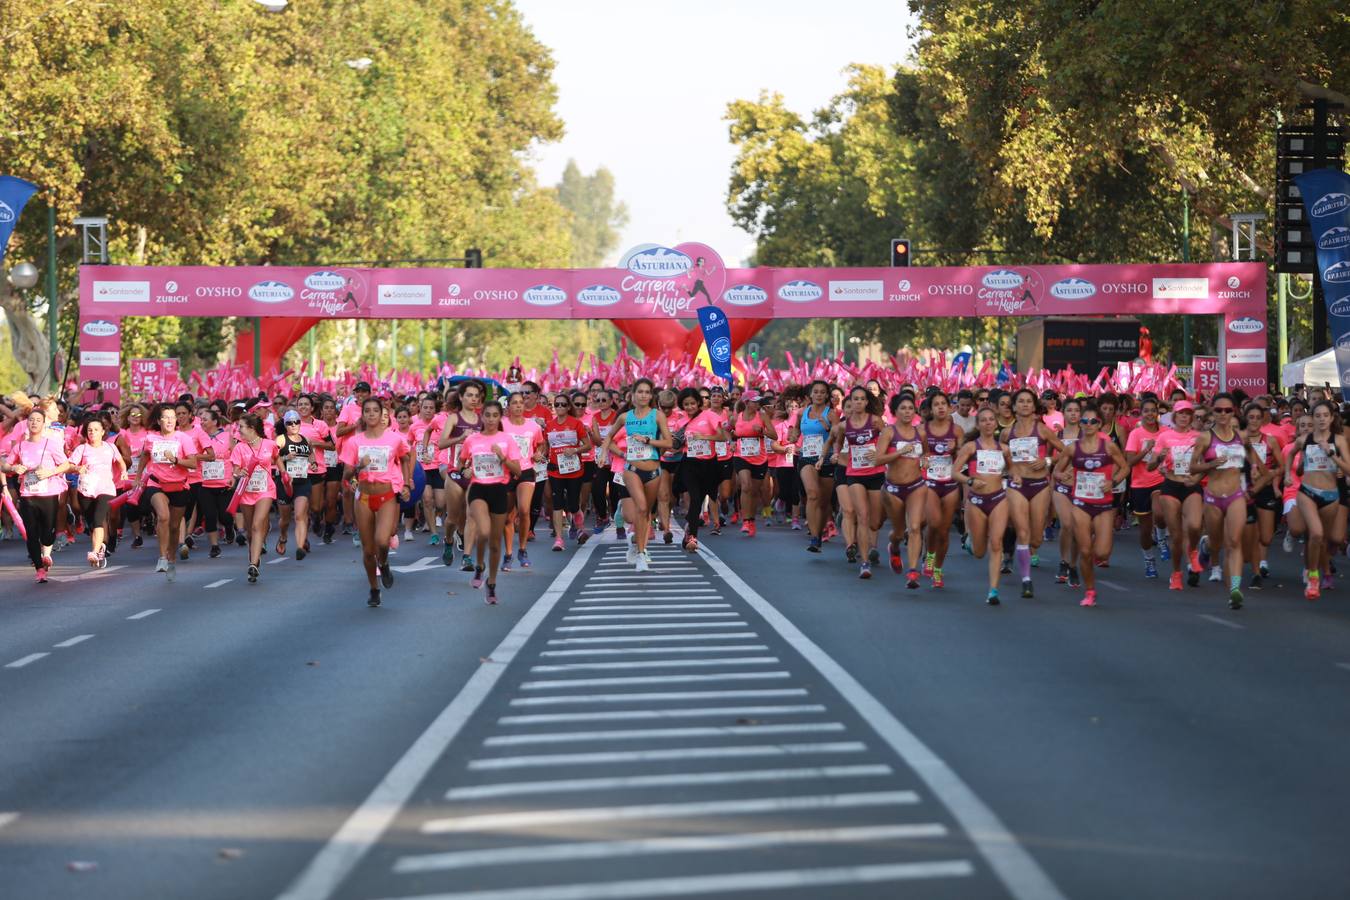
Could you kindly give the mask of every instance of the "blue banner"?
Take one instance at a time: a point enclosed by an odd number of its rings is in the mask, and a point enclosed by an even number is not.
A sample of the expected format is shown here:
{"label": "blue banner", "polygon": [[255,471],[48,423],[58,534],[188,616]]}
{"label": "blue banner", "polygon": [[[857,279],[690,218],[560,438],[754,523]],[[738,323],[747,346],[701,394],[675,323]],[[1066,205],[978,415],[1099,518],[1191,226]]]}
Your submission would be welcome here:
{"label": "blue banner", "polygon": [[732,379],[732,344],[728,319],[723,311],[711,306],[703,306],[696,310],[714,374],[726,379]]}
{"label": "blue banner", "polygon": [[1294,181],[1300,192],[1316,244],[1317,266],[1324,296],[1343,396],[1350,400],[1350,176],[1336,169],[1316,169],[1295,177]]}
{"label": "blue banner", "polygon": [[0,262],[3,262],[9,239],[28,200],[38,189],[36,185],[13,176],[0,176]]}

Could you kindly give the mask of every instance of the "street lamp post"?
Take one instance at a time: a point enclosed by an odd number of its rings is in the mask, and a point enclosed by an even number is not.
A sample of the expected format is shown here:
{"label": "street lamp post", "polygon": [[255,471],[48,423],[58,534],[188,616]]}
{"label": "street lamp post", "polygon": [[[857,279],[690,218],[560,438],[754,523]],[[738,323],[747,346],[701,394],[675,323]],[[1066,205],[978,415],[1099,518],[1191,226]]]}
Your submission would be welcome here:
{"label": "street lamp post", "polygon": [[[9,271],[9,281],[19,293],[26,306],[28,302],[27,292],[37,286],[39,279],[39,270],[29,262],[20,262]],[[55,338],[52,339],[54,347]]]}

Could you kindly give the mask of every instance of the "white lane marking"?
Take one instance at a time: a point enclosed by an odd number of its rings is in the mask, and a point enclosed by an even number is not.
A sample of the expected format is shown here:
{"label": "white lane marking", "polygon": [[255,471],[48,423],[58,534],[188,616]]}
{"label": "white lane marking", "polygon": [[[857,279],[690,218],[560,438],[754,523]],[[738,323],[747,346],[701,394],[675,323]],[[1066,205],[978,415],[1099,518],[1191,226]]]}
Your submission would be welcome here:
{"label": "white lane marking", "polygon": [[156,608],[154,609],[148,609],[143,611],[126,617],[129,620],[137,620],[146,618],[159,612],[161,609]]}
{"label": "white lane marking", "polygon": [[750,673],[742,672],[674,675],[664,676],[631,676],[577,679],[557,679],[523,682],[520,686],[522,690],[533,690],[582,687],[707,682],[762,680],[773,680],[791,677],[789,672],[780,671]]}
{"label": "white lane marking", "polygon": [[824,743],[750,745],[654,750],[532,755],[471,760],[468,765],[469,770],[495,770],[566,765],[615,764],[675,760],[770,757],[865,752],[868,746],[861,742],[822,742]]}
{"label": "white lane marking", "polygon": [[266,564],[272,565],[281,563],[286,561],[290,557],[282,556],[278,557],[267,561]]}
{"label": "white lane marking", "polygon": [[67,648],[72,647],[95,637],[95,634],[81,634],[53,645],[54,648]]}
{"label": "white lane marking", "polygon": [[627,821],[790,811],[861,808],[918,804],[918,795],[911,791],[878,791],[846,794],[810,795],[602,807],[590,807],[481,814],[428,820],[420,827],[423,834],[467,833],[530,828],[539,826],[571,823]]}
{"label": "white lane marking", "polygon": [[104,569],[89,571],[74,575],[49,575],[50,580],[57,582],[76,582],[101,579],[128,567],[125,565],[114,565]]}
{"label": "white lane marking", "polygon": [[49,651],[33,653],[7,664],[5,668],[19,669],[50,655]]}
{"label": "white lane marking", "polygon": [[597,614],[585,615],[566,615],[562,617],[563,621],[643,620],[656,618],[663,619],[684,619],[735,618],[739,620],[740,613],[736,612],[670,613],[659,612],[649,613],[632,613],[604,614],[597,611]]}
{"label": "white lane marking", "polygon": [[595,575],[587,580],[587,584],[603,582],[626,581],[638,581],[651,584],[660,584],[678,582],[702,581],[706,580],[702,573],[684,575],[664,574],[647,577],[639,575]]}
{"label": "white lane marking", "polygon": [[642,603],[642,608],[667,608],[654,605],[654,601],[680,600],[685,599],[703,601],[714,601],[726,599],[719,593],[706,594],[702,593],[694,594],[690,593],[679,596],[663,596],[653,597],[645,595],[617,596],[584,596],[576,598],[572,610],[587,609],[595,610],[605,608],[602,604],[627,603]]}
{"label": "white lane marking", "polygon": [[497,721],[498,726],[549,724],[572,722],[649,720],[658,721],[681,718],[724,717],[744,717],[760,715],[792,715],[822,713],[826,711],[826,706],[818,704],[799,704],[794,705],[707,707],[668,709],[653,709],[568,713],[513,715],[499,717]]}
{"label": "white lane marking", "polygon": [[687,597],[691,599],[723,599],[719,590],[710,586],[696,589],[672,589],[658,588],[646,589],[639,585],[627,585],[622,587],[586,588],[579,594],[578,603],[605,598],[629,600],[656,599],[679,599]]}
{"label": "white lane marking", "polygon": [[757,769],[711,772],[683,773],[500,783],[454,788],[446,792],[448,800],[478,799],[546,793],[589,792],[604,790],[620,790],[638,788],[797,781],[865,777],[882,777],[895,774],[889,765],[866,765]]}
{"label": "white lane marking", "polygon": [[549,733],[536,733],[492,736],[483,741],[483,746],[525,746],[537,744],[581,743],[595,741],[648,740],[689,738],[778,735],[782,734],[837,733],[844,731],[845,727],[841,722],[797,723],[773,725],[745,725],[632,729],[600,731]]}
{"label": "white lane marking", "polygon": [[225,579],[221,579],[204,585],[204,589],[211,589],[218,588],[235,580],[231,578],[227,578]]}
{"label": "white lane marking", "polygon": [[609,606],[573,606],[569,608],[568,612],[585,612],[589,613],[636,610],[640,611],[661,610],[716,609],[730,609],[731,604],[727,603],[659,604],[644,604]]}
{"label": "white lane marking", "polygon": [[859,826],[830,829],[811,829],[719,834],[715,835],[553,844],[471,851],[451,852],[399,857],[393,869],[395,874],[411,874],[483,866],[570,861],[687,852],[738,851],[789,845],[855,843],[874,841],[943,837],[948,833],[944,826],[934,823],[908,825]]}
{"label": "white lane marking", "polygon": [[797,697],[807,696],[808,690],[801,688],[786,688],[782,689],[762,689],[719,691],[690,691],[565,695],[546,697],[515,698],[509,701],[510,706],[538,706],[568,704],[616,703],[650,701],[768,698]]}
{"label": "white lane marking", "polygon": [[1097,576],[1096,582],[1118,591],[1124,592],[1127,590],[1124,586]]}
{"label": "white lane marking", "polygon": [[727,895],[738,892],[780,890],[970,876],[976,871],[970,862],[958,859],[921,863],[905,863],[810,869],[781,869],[720,875],[706,875],[607,882],[548,885],[521,888],[418,895],[416,900],[620,900],[712,894]]}
{"label": "white lane marking", "polygon": [[0,812],[0,830],[11,824],[18,819],[20,814],[17,812]]}
{"label": "white lane marking", "polygon": [[641,647],[633,648],[600,648],[540,651],[539,656],[543,657],[606,656],[635,655],[654,655],[664,653],[697,653],[765,651],[769,649],[767,645],[754,644],[750,645],[704,646]]}
{"label": "white lane marking", "polygon": [[1197,614],[1198,617],[1219,625],[1236,630],[1244,630],[1245,626],[1235,622],[1212,615],[1206,614]]}
{"label": "white lane marking", "polygon": [[611,643],[627,643],[658,640],[663,641],[722,640],[741,640],[758,638],[758,634],[753,631],[719,634],[691,634],[687,635],[667,634],[590,637],[579,637],[560,639],[551,639],[547,642],[550,646]]}
{"label": "white lane marking", "polygon": [[1350,662],[1341,662],[1334,664],[1339,668],[1347,670],[1350,670]]}
{"label": "white lane marking", "polygon": [[940,758],[853,677],[712,552],[705,548],[702,555],[709,565],[783,637],[815,667],[893,750],[912,768],[954,816],[1008,890],[1017,900],[1064,900],[1064,895],[990,808],[971,789],[944,760]]}
{"label": "white lane marking", "polygon": [[696,622],[664,623],[656,623],[600,625],[586,625],[558,626],[554,631],[561,632],[582,632],[632,630],[676,629],[701,628],[732,628],[749,626],[731,622],[702,623]]}
{"label": "white lane marking", "polygon": [[678,667],[701,667],[778,664],[781,660],[777,657],[750,657],[625,661],[536,665],[529,668],[532,673],[604,670],[624,670]]}
{"label": "white lane marking", "polygon": [[404,804],[501,678],[510,663],[561,598],[589,560],[596,544],[578,548],[566,566],[490,655],[493,664],[480,666],[458,693],[284,892],[281,900],[320,900],[331,895],[382,835]]}

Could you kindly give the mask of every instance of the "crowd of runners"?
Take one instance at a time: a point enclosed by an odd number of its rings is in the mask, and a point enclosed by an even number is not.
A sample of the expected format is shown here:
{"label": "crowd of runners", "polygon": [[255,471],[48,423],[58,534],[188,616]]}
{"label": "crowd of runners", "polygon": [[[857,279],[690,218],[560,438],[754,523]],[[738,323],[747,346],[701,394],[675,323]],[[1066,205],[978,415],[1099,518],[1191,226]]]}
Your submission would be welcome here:
{"label": "crowd of runners", "polygon": [[820,381],[775,392],[719,385],[665,389],[644,378],[618,389],[598,381],[571,391],[546,392],[530,381],[501,397],[484,381],[468,379],[410,396],[375,395],[363,381],[350,396],[300,395],[223,400],[182,395],[173,403],[68,407],[63,401],[15,395],[0,405],[0,472],[5,479],[4,538],[23,536],[38,584],[46,581],[56,553],[87,539],[87,564],[104,568],[110,555],[152,546],[156,570],[173,581],[179,561],[246,548],[248,582],[257,582],[265,553],[305,558],[314,543],[349,538],[361,548],[371,607],[395,581],[388,554],[421,534],[496,604],[499,574],[531,566],[528,544],[563,552],[613,528],[636,571],[648,571],[652,540],[697,552],[701,536],[734,527],[747,539],[769,525],[800,531],[805,551],[822,554],[832,540],[860,578],[869,580],[884,558],[909,590],[942,588],[953,533],[964,550],[988,562],[988,603],[998,605],[1001,576],[1012,574],[1022,597],[1032,597],[1045,544],[1057,544],[1055,582],[1082,589],[1080,606],[1096,606],[1095,569],[1108,565],[1117,538],[1137,539],[1146,578],[1166,578],[1172,591],[1217,581],[1234,609],[1269,575],[1268,548],[1281,530],[1286,553],[1302,540],[1304,595],[1311,601],[1332,585],[1333,562],[1346,548],[1350,455],[1339,405],[1328,398],[1247,397],[1239,391],[1207,397],[1110,394],[1062,397],[1051,391],[981,389],[950,396],[933,387],[903,386],[888,397],[876,381],[847,388]]}

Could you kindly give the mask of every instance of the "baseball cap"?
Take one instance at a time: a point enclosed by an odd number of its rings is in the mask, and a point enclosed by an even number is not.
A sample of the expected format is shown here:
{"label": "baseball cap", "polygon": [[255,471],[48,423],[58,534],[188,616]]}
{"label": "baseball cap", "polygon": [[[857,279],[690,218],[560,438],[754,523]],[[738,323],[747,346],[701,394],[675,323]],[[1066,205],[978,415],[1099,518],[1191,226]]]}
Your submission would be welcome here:
{"label": "baseball cap", "polygon": [[302,420],[300,414],[295,410],[288,410],[283,417],[283,422],[288,424],[291,423],[298,423]]}
{"label": "baseball cap", "polygon": [[741,395],[741,400],[745,402],[758,402],[760,399],[760,395],[752,389],[746,389]]}
{"label": "baseball cap", "polygon": [[354,387],[354,391],[362,391],[371,392],[371,385],[365,381],[358,381]]}
{"label": "baseball cap", "polygon": [[1173,405],[1172,412],[1175,413],[1185,411],[1193,411],[1195,406],[1189,401],[1185,400],[1181,400]]}

